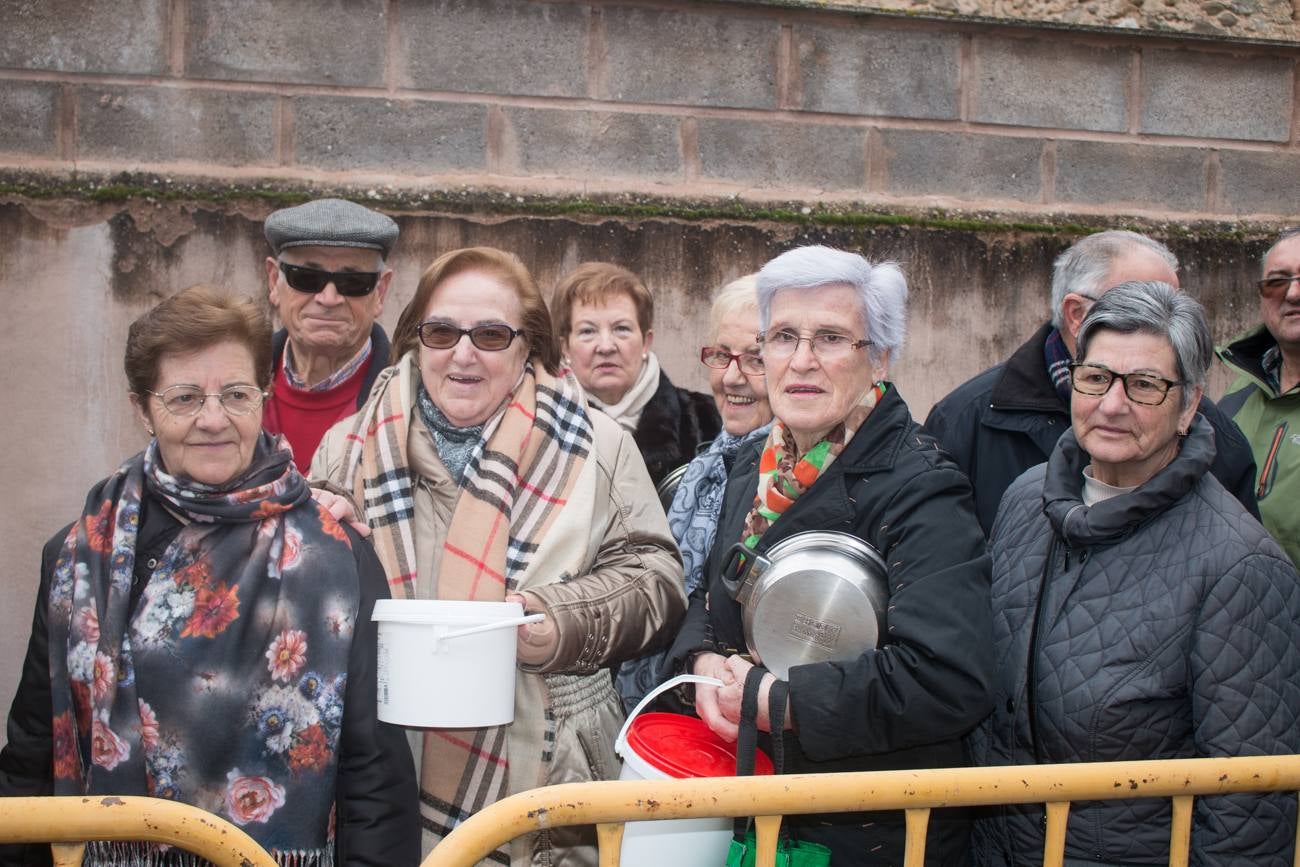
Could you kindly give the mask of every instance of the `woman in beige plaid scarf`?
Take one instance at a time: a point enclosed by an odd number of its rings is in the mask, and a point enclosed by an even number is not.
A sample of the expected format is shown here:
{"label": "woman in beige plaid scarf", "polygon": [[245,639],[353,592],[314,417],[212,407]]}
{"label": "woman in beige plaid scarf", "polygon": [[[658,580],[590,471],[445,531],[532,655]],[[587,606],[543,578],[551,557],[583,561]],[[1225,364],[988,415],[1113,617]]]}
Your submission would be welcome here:
{"label": "woman in beige plaid scarf", "polygon": [[[459,822],[505,795],[544,785],[616,777],[619,764],[612,745],[623,716],[606,667],[653,649],[670,640],[685,610],[680,561],[639,452],[627,433],[601,413],[589,411],[575,381],[557,375],[558,355],[547,308],[526,269],[515,256],[488,247],[445,253],[426,270],[394,336],[394,366],[381,373],[363,410],[329,431],[313,459],[312,476],[347,489],[361,506],[396,598],[512,600],[547,615],[544,623],[520,628],[515,722],[507,726],[475,730],[412,730],[421,776],[421,813],[426,853]],[[595,863],[595,851],[577,830],[538,833],[515,841],[489,859],[501,863],[553,863],[560,857]]]}

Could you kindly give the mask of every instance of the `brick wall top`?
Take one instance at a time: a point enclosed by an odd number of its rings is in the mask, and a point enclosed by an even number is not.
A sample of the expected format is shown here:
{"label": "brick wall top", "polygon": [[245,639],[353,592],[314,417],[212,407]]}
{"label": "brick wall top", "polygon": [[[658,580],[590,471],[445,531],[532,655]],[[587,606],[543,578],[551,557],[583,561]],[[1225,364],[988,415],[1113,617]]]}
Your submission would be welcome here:
{"label": "brick wall top", "polygon": [[[853,10],[1004,21],[1029,24],[1047,24],[1067,27],[1150,31],[1224,38],[1300,42],[1300,28],[1294,0],[1165,0],[1144,3],[1138,0],[967,0],[819,0],[815,6]],[[792,0],[773,0],[788,5]]]}
{"label": "brick wall top", "polygon": [[[1110,219],[1290,221],[1300,210],[1297,63],[1300,46],[1203,39],[1120,29],[1098,32],[990,23],[992,11],[1051,7],[1049,0],[989,0],[980,19],[877,15],[855,0],[827,3],[660,0],[275,0],[18,0],[0,13],[0,170],[56,174],[130,172],[285,185],[505,191],[518,195],[649,194],[661,198],[779,200],[845,208],[983,210]],[[1274,0],[1232,0],[1271,15]],[[937,11],[941,0],[909,0],[909,8]],[[966,0],[943,0],[964,13]],[[1220,0],[1198,0],[1203,11]]]}

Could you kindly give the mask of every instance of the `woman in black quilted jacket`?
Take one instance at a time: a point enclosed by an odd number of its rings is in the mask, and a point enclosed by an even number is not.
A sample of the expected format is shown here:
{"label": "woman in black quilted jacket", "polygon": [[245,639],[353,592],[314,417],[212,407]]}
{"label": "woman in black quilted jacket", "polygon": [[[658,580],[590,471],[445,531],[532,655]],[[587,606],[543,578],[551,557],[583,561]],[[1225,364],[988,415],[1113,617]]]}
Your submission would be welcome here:
{"label": "woman in black quilted jacket", "polygon": [[[1071,367],[1073,428],[1062,436],[1048,462],[1024,473],[1005,494],[992,532],[993,598],[998,675],[995,712],[970,739],[974,760],[987,765],[1107,761],[1295,753],[1300,750],[1300,580],[1285,555],[1259,523],[1207,472],[1215,456],[1213,432],[1196,410],[1213,349],[1200,304],[1163,283],[1124,283],[1106,293],[1090,310],[1078,337],[1078,359]],[[1196,798],[1190,860],[1193,865],[1290,865],[1297,809],[1294,794],[1244,794]],[[1168,798],[1076,803],[1067,824],[1066,864],[1166,864],[1168,857],[1171,807]],[[1044,825],[1042,804],[1002,808],[977,823],[973,849],[979,866],[1041,863]]]}

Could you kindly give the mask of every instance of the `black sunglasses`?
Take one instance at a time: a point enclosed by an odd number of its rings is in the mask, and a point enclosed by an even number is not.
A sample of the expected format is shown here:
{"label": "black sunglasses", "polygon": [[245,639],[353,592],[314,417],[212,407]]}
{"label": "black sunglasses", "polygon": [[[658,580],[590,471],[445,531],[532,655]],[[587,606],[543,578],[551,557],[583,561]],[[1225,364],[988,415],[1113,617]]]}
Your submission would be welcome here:
{"label": "black sunglasses", "polygon": [[487,324],[464,329],[447,322],[432,321],[421,323],[417,328],[417,334],[422,344],[431,349],[444,350],[454,348],[463,335],[468,335],[473,345],[480,350],[493,352],[505,350],[522,331],[517,330],[503,324]]}
{"label": "black sunglasses", "polygon": [[335,272],[280,262],[279,267],[288,285],[296,291],[311,294],[317,294],[323,291],[328,284],[333,283],[339,295],[349,297],[364,297],[374,290],[381,275],[380,272],[359,272],[351,271]]}

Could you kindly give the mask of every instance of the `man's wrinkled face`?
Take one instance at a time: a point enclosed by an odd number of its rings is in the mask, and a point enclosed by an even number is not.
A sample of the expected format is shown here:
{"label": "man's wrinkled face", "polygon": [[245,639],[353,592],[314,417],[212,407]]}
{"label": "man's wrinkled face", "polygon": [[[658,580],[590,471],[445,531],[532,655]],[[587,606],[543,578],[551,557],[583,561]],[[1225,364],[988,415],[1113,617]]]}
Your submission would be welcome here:
{"label": "man's wrinkled face", "polygon": [[[1261,316],[1267,329],[1285,352],[1293,356],[1300,351],[1300,281],[1289,281],[1284,289],[1262,291],[1260,295]],[[1265,259],[1263,278],[1300,276],[1300,236],[1295,236],[1278,243]]]}
{"label": "man's wrinkled face", "polygon": [[296,290],[289,285],[276,259],[269,257],[266,262],[270,301],[287,330],[295,352],[343,356],[358,352],[370,334],[373,323],[382,311],[384,299],[393,273],[384,267],[377,251],[359,248],[316,246],[285,248],[279,259],[287,264],[333,272],[381,273],[373,292],[357,297],[343,296],[332,281],[316,294]]}

